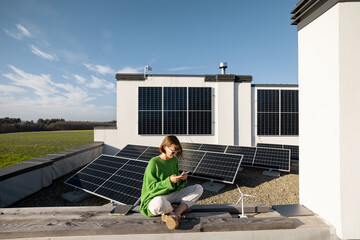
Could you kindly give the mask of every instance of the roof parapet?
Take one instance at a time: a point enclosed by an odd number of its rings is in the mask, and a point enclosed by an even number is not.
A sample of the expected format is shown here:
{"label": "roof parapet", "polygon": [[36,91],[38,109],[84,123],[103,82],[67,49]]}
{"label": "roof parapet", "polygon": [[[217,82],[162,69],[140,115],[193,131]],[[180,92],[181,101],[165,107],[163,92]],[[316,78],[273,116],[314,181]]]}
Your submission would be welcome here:
{"label": "roof parapet", "polygon": [[[250,75],[239,75],[227,74],[205,75],[178,75],[170,74],[172,75],[160,74],[151,74],[147,76],[170,77],[204,77],[204,81],[207,82],[251,82],[252,80],[252,76]],[[146,80],[144,76],[144,74],[138,73],[133,74],[127,73],[116,73],[115,77],[117,81],[144,81]]]}

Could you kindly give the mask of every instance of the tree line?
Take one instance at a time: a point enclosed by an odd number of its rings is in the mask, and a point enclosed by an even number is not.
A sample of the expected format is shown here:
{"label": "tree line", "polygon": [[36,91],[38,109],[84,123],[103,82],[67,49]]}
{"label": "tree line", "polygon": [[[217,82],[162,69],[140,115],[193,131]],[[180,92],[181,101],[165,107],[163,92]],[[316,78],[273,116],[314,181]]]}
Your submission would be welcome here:
{"label": "tree line", "polygon": [[116,121],[104,122],[75,121],[67,121],[64,119],[45,119],[39,118],[36,123],[33,120],[29,121],[23,121],[19,118],[12,118],[7,117],[3,118],[0,118],[0,133],[22,132],[37,131],[49,131],[72,130],[91,130],[95,127],[100,126],[116,126]]}

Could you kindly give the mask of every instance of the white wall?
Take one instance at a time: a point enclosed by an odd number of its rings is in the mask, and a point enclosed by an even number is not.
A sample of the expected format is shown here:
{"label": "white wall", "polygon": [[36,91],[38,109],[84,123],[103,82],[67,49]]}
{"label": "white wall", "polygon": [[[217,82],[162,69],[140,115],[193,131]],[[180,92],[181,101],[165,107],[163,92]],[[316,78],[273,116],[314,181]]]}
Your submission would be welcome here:
{"label": "white wall", "polygon": [[341,208],[342,232],[344,238],[360,238],[360,176],[359,172],[360,168],[360,156],[358,151],[360,143],[360,2],[350,2],[346,3],[341,3],[339,7],[340,21],[340,43],[339,66],[340,76],[339,83],[340,105],[340,152],[341,198]]}
{"label": "white wall", "polygon": [[216,128],[215,135],[217,136],[217,140],[215,143],[219,144],[230,145],[234,145],[234,86],[234,82],[218,82],[215,91],[215,130]]}
{"label": "white wall", "polygon": [[102,153],[105,154],[113,155],[117,153],[120,149],[117,145],[118,137],[118,133],[117,129],[111,129],[104,127],[95,127],[94,130],[94,141],[104,142],[103,151]]}
{"label": "white wall", "polygon": [[[147,80],[143,81],[117,81],[117,133],[116,140],[112,138],[112,141],[107,143],[118,148],[123,148],[127,144],[152,145],[159,146],[165,136],[159,135],[138,135],[138,86],[145,86],[170,87],[212,87],[215,95],[216,95],[218,87],[218,83],[214,82],[205,82],[203,76],[196,77],[168,76],[149,76]],[[188,135],[177,135],[180,141],[191,142],[218,143],[218,135],[216,134],[218,129],[217,125],[219,121],[222,122],[223,120],[216,117],[218,109],[215,106],[213,116],[213,134],[200,136]],[[216,106],[217,96],[213,96],[213,105]],[[234,84],[229,82],[227,82],[225,88]]]}
{"label": "white wall", "polygon": [[252,137],[252,133],[251,129],[252,125],[251,104],[251,82],[243,82],[241,83],[235,83],[235,92],[234,96],[235,100],[235,108],[234,112],[235,116],[235,125],[236,127],[234,131],[235,135],[235,140],[234,144],[242,146],[253,146],[251,141]]}
{"label": "white wall", "polygon": [[270,85],[265,87],[263,86],[258,86],[254,85],[256,86],[251,87],[251,111],[252,119],[253,119],[251,128],[252,128],[251,132],[252,132],[251,144],[256,147],[257,143],[260,143],[280,144],[289,145],[299,145],[299,137],[296,135],[278,135],[270,136],[258,135],[257,132],[257,90],[260,89],[266,89],[266,90],[270,89],[277,90],[281,89],[290,90],[298,90],[298,87],[292,86],[272,86]]}
{"label": "white wall", "polygon": [[360,73],[360,2],[351,3],[339,3],[298,32],[299,46],[300,130],[300,154],[301,158],[300,165],[300,203],[304,205],[322,217],[335,227],[339,237],[346,239],[360,238],[360,179],[359,175],[360,159],[358,152],[360,131],[359,125],[360,121],[360,83],[359,79]]}
{"label": "white wall", "polygon": [[[115,151],[122,148],[128,144],[150,145],[155,146],[160,145],[164,137],[161,135],[138,135],[138,87],[143,86],[166,87],[211,87],[213,94],[213,133],[210,135],[176,135],[182,142],[195,142],[219,144],[248,146],[252,146],[254,140],[261,142],[276,143],[294,145],[298,144],[298,136],[290,136],[254,137],[254,121],[256,124],[256,114],[254,115],[254,97],[253,89],[250,82],[235,83],[233,82],[204,82],[204,76],[168,76],[155,75],[149,77],[144,81],[117,81],[117,130],[105,129],[96,129],[94,136],[95,141],[105,141],[104,152],[111,154]],[[283,87],[283,89],[288,89],[288,87]]]}

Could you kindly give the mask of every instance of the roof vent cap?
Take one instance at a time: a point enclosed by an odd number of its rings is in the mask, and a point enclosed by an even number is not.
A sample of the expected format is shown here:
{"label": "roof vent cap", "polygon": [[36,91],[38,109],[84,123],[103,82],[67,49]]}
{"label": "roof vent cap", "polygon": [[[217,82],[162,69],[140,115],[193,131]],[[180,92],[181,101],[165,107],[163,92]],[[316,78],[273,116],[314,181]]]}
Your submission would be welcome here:
{"label": "roof vent cap", "polygon": [[221,70],[221,74],[226,74],[225,71],[226,73],[227,63],[228,62],[220,62],[220,66],[219,67]]}

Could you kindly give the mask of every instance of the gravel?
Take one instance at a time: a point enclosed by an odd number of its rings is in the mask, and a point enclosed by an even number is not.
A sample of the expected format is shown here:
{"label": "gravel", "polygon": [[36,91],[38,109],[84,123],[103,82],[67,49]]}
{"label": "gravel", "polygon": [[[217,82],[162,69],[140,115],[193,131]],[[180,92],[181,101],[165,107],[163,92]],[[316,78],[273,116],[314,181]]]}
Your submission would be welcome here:
{"label": "gravel", "polygon": [[[243,171],[239,173],[234,184],[228,184],[218,193],[205,191],[197,203],[198,204],[234,204],[239,200],[240,194],[237,188],[236,184],[239,186],[242,192],[254,196],[252,197],[244,197],[244,203],[263,203],[269,206],[287,204],[299,204],[299,178],[298,174],[288,173],[281,173],[281,177],[271,177],[262,175],[262,169],[245,168]],[[63,183],[64,181],[75,173],[72,173],[53,182],[52,185],[12,205],[11,207],[41,207],[64,206],[100,206],[109,203],[109,201],[105,199],[96,196],[92,196],[79,202],[73,203],[67,201],[62,198],[61,194],[72,191],[75,189]],[[197,183],[202,184],[209,181],[208,180],[198,179],[189,177],[188,181],[188,185]]]}

